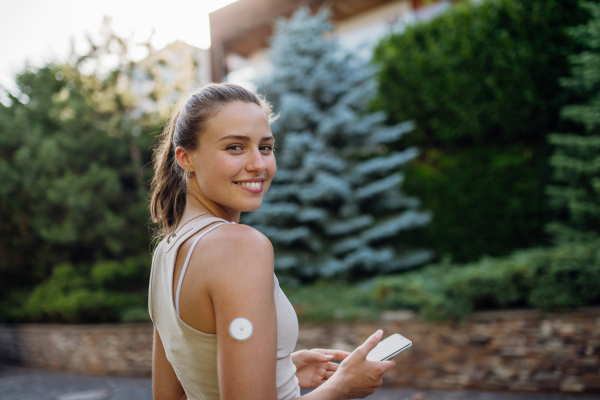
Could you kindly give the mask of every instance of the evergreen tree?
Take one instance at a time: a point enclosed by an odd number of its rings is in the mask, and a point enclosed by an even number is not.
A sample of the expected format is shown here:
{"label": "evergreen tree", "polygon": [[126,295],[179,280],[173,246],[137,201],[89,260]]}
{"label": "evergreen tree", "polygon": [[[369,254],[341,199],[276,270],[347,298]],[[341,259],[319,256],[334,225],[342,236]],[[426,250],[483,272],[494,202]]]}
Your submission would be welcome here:
{"label": "evergreen tree", "polygon": [[[78,317],[56,317],[55,311],[19,311],[20,307],[34,298],[33,304],[48,306],[52,302],[63,308],[85,309],[90,321],[104,320],[99,300],[83,301],[78,291],[85,289],[93,298],[96,289],[115,276],[127,283],[127,287],[118,287],[117,291],[135,291],[143,301],[147,293],[147,276],[151,262],[148,206],[146,200],[152,168],[143,167],[151,162],[152,133],[160,130],[161,117],[156,113],[132,116],[140,99],[133,96],[129,88],[135,65],[130,58],[131,42],[116,36],[106,21],[101,39],[90,43],[90,50],[83,54],[73,53],[65,63],[48,63],[38,68],[26,67],[14,77],[19,93],[7,93],[8,104],[0,104],[0,290],[0,321],[76,321]],[[93,269],[103,280],[97,286],[91,284],[89,276]],[[118,298],[111,295],[104,298],[109,302]],[[116,310],[109,318],[115,318]]]}
{"label": "evergreen tree", "polygon": [[561,85],[574,91],[587,99],[586,103],[566,106],[561,113],[562,117],[583,126],[583,132],[564,134],[549,134],[549,141],[555,145],[555,151],[549,162],[554,168],[555,183],[547,188],[551,204],[558,212],[557,220],[547,226],[548,231],[553,234],[557,243],[589,240],[600,236],[600,3],[581,3],[592,14],[588,23],[571,29],[571,35],[583,44],[588,50],[571,57],[572,69],[572,76],[561,80]]}
{"label": "evergreen tree", "polygon": [[405,248],[401,242],[401,233],[426,224],[430,219],[430,213],[418,211],[420,201],[403,195],[399,189],[404,176],[398,169],[418,154],[416,147],[390,153],[387,146],[397,141],[414,127],[410,121],[389,127],[384,124],[386,113],[369,113],[368,106],[376,91],[375,70],[363,60],[342,49],[331,33],[332,27],[325,8],[313,16],[308,8],[301,8],[288,20],[279,20],[271,43],[270,58],[274,68],[267,81],[258,82],[258,90],[263,90],[281,115],[273,127],[276,140],[278,171],[260,209],[244,217],[245,221],[269,237],[275,248],[275,269],[285,278],[307,280],[325,276],[342,275],[348,278],[412,268],[430,259],[433,255],[430,250]]}

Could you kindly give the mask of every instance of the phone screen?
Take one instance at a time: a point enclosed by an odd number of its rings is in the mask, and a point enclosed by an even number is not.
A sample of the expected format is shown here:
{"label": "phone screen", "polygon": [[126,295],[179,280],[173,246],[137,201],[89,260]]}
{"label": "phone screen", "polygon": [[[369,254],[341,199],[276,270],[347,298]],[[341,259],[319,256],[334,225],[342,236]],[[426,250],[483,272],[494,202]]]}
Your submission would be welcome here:
{"label": "phone screen", "polygon": [[370,361],[383,361],[391,358],[410,347],[413,344],[410,340],[401,335],[396,333],[379,342],[376,347],[369,352],[366,359]]}

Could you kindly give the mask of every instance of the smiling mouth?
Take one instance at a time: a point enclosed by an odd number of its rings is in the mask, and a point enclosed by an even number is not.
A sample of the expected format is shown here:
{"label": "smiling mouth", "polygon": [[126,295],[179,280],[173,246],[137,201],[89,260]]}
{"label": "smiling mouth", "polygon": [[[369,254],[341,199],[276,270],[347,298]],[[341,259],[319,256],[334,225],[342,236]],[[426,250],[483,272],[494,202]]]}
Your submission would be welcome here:
{"label": "smiling mouth", "polygon": [[261,182],[233,182],[237,184],[237,185],[244,186],[252,188],[262,188],[263,184],[262,180]]}

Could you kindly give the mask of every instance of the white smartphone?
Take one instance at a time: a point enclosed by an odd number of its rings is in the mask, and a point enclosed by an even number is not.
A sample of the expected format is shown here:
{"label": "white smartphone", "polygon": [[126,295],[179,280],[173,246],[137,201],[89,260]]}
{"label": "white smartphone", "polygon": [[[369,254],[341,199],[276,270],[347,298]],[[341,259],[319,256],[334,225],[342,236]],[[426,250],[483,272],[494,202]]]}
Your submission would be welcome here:
{"label": "white smartphone", "polygon": [[403,351],[407,349],[412,345],[412,341],[397,333],[391,335],[385,339],[380,341],[375,348],[370,351],[367,356],[365,360],[374,361],[384,361],[394,357]]}

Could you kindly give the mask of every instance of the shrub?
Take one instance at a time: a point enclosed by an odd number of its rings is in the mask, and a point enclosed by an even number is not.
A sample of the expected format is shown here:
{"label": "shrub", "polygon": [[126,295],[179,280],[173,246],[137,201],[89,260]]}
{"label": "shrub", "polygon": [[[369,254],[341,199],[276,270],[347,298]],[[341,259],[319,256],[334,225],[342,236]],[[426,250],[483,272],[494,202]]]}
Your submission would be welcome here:
{"label": "shrub", "polygon": [[576,26],[587,20],[588,14],[579,8],[577,0],[488,0],[480,3],[464,2],[430,22],[409,27],[401,34],[396,33],[384,38],[375,50],[375,61],[381,67],[379,105],[389,112],[394,121],[415,120],[418,129],[411,136],[419,145],[436,144],[460,148],[466,144],[523,142],[525,138],[536,141],[542,139],[548,131],[539,128],[557,126],[559,108],[566,104],[566,93],[559,88],[558,79],[569,74],[567,56],[576,52],[580,48],[566,32],[566,27]]}
{"label": "shrub", "polygon": [[90,273],[91,280],[96,286],[119,291],[129,291],[133,289],[146,289],[150,274],[151,259],[150,255],[144,255],[139,257],[129,257],[122,261],[110,260],[105,260],[97,262],[92,266]]}
{"label": "shrub", "polygon": [[[8,322],[17,316],[10,309],[38,284],[44,286],[31,295],[25,315],[37,315],[35,320],[68,320],[91,319],[92,305],[113,303],[120,296],[104,293],[112,287],[109,283],[104,289],[87,289],[90,263],[107,259],[123,260],[147,252],[151,237],[148,232],[149,218],[146,195],[153,168],[142,168],[151,161],[152,132],[159,130],[161,116],[157,113],[139,113],[138,103],[149,97],[133,96],[129,89],[135,66],[128,58],[131,53],[128,40],[115,36],[107,26],[101,41],[91,44],[88,53],[72,54],[69,63],[47,63],[39,67],[25,67],[15,75],[14,94],[6,93],[6,101],[0,104],[0,293],[0,321]],[[72,279],[70,290],[60,286],[58,276],[65,273],[64,278],[81,277],[86,281],[84,289]],[[53,275],[53,267],[70,263],[70,268]],[[38,303],[47,310],[36,313],[31,307]],[[98,310],[99,322],[105,319],[106,309]],[[130,286],[136,279],[128,278],[126,285]],[[78,301],[89,304],[79,308]],[[90,73],[94,65],[99,69]],[[104,65],[109,58],[111,66]]]}
{"label": "shrub", "polygon": [[422,199],[424,208],[432,211],[434,218],[425,229],[415,233],[412,244],[438,249],[438,254],[451,253],[457,262],[475,261],[482,255],[499,256],[508,254],[514,249],[547,244],[543,226],[550,218],[545,199],[545,188],[550,176],[548,164],[549,148],[545,140],[546,132],[560,131],[559,109],[570,101],[569,96],[558,84],[559,78],[568,75],[567,55],[579,52],[580,46],[566,32],[566,28],[584,22],[588,17],[575,0],[488,0],[481,2],[464,2],[430,22],[409,27],[401,34],[396,33],[384,38],[375,50],[374,60],[379,67],[379,92],[375,107],[388,112],[391,124],[412,119],[418,128],[406,135],[403,145],[420,147],[422,156],[408,167],[404,189],[406,193]]}
{"label": "shrub", "polygon": [[497,258],[484,257],[480,261],[464,265],[454,265],[446,262],[428,266],[421,270],[400,275],[379,278],[372,282],[366,294],[377,304],[386,308],[408,308],[418,311],[426,318],[432,320],[457,319],[466,318],[473,310],[525,307],[534,307],[545,311],[562,310],[593,304],[600,304],[600,241],[586,243],[573,243],[554,248],[540,248],[517,251],[507,257]]}
{"label": "shrub", "polygon": [[[2,318],[12,322],[49,322],[72,323],[127,322],[148,321],[147,304],[147,287],[138,290],[139,285],[128,287],[128,291],[123,291],[123,284],[115,285],[115,277],[126,276],[131,277],[132,266],[139,270],[139,264],[135,264],[136,259],[130,259],[122,264],[114,262],[100,262],[91,267],[92,277],[82,272],[88,268],[80,266],[76,267],[69,263],[63,263],[54,267],[50,277],[35,287],[32,291],[13,294],[10,308],[2,312]],[[144,315],[142,309],[146,310]]]}
{"label": "shrub", "polygon": [[593,304],[597,304],[600,299],[600,244],[597,241],[595,246],[589,246],[578,244],[560,247],[553,251],[553,258],[549,260],[548,267],[540,271],[539,278],[529,294],[528,301],[534,307],[547,310],[558,309],[566,309]]}

